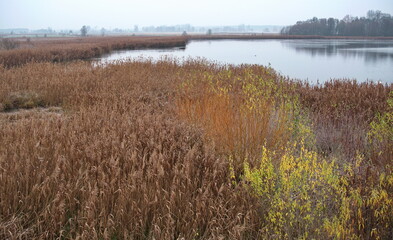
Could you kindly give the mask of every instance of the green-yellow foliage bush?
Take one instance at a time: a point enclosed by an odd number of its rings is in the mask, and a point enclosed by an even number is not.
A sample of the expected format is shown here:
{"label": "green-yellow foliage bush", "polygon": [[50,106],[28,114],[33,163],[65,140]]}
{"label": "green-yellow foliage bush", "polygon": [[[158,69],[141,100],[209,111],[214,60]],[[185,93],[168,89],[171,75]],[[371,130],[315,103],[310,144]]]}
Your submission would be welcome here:
{"label": "green-yellow foliage bush", "polygon": [[[261,214],[262,221],[261,232],[262,238],[306,239],[313,238],[356,239],[391,239],[393,235],[393,171],[388,163],[375,181],[371,176],[366,176],[367,183],[363,182],[361,172],[365,164],[364,156],[359,154],[353,163],[346,164],[342,167],[334,161],[329,161],[316,153],[312,148],[314,142],[312,132],[306,121],[300,117],[301,121],[296,120],[293,142],[291,146],[285,148],[284,154],[280,156],[265,147],[262,148],[262,155],[259,166],[252,168],[246,161],[244,164],[245,174],[244,178],[250,189],[259,198],[264,210]],[[385,151],[391,151],[392,124],[392,117],[391,112],[387,112],[371,124],[370,141],[380,147],[379,155],[383,155]],[[389,101],[390,107],[392,102],[392,97]],[[390,164],[392,159],[390,154]]]}
{"label": "green-yellow foliage bush", "polygon": [[[304,239],[315,238],[329,235],[326,229],[326,223],[333,221],[336,212],[338,212],[341,206],[341,197],[345,194],[345,189],[341,184],[341,177],[339,173],[337,165],[334,161],[329,162],[320,158],[315,151],[305,148],[309,144],[306,139],[312,139],[310,129],[303,124],[299,124],[298,131],[298,141],[285,148],[283,155],[279,156],[273,151],[268,150],[264,146],[262,149],[262,155],[259,166],[251,169],[247,162],[244,164],[245,172],[245,179],[249,184],[252,190],[260,199],[261,205],[265,209],[261,217],[263,218],[263,226],[261,226],[261,233],[263,238]],[[304,139],[300,136],[308,136]]]}
{"label": "green-yellow foliage bush", "polygon": [[[341,212],[341,220],[337,225],[346,227],[346,229],[351,229],[353,234],[359,238],[386,239],[393,239],[393,92],[391,92],[388,101],[388,110],[382,114],[378,114],[375,120],[370,123],[370,130],[368,134],[368,138],[370,146],[369,153],[370,162],[363,156],[358,156],[356,163],[346,169],[346,184],[348,198],[343,200],[343,204],[347,207],[346,211],[349,213],[345,217]],[[335,232],[340,236],[344,233],[344,228],[338,232],[336,228]],[[367,171],[362,173],[363,166],[367,166]]]}
{"label": "green-yellow foliage bush", "polygon": [[[355,164],[338,164],[339,159],[326,159],[316,153],[315,140],[310,121],[300,105],[296,96],[291,96],[282,92],[280,83],[266,76],[261,77],[248,70],[244,71],[240,77],[227,70],[215,74],[205,73],[204,81],[197,83],[193,81],[185,82],[181,89],[186,92],[178,103],[179,114],[192,122],[201,124],[206,131],[227,154],[231,167],[232,177],[238,180],[243,178],[250,188],[260,200],[262,221],[261,232],[262,237],[291,239],[296,238],[304,239],[321,237],[343,239],[382,238],[389,236],[392,216],[392,179],[391,174],[382,175],[378,182],[369,186],[353,183],[364,164],[363,156],[359,155]],[[388,112],[378,118],[377,122],[372,122],[370,134],[377,146],[384,149],[383,153],[392,150],[391,140],[392,132],[392,115]],[[195,95],[195,89],[202,91]]]}
{"label": "green-yellow foliage bush", "polygon": [[359,181],[361,177],[359,176],[360,168],[364,165],[363,161],[365,161],[362,156],[358,156],[354,165],[346,165],[345,174],[342,178],[342,184],[346,190],[341,199],[341,206],[339,211],[333,221],[326,224],[328,230],[331,235],[338,239],[391,239],[393,235],[393,171],[382,172],[376,180],[368,176],[366,184],[360,184],[353,180],[357,179]]}
{"label": "green-yellow foliage bush", "polygon": [[371,129],[368,135],[371,146],[371,150],[372,158],[374,164],[383,166],[387,165],[392,167],[393,155],[393,91],[392,91],[388,100],[388,111],[382,114],[377,115],[377,119],[370,124]]}
{"label": "green-yellow foliage bush", "polygon": [[[312,119],[304,106],[300,104],[298,95],[291,93],[290,85],[287,85],[268,68],[259,71],[252,68],[245,68],[235,71],[225,68],[190,74],[188,80],[182,82],[177,99],[177,113],[183,118],[202,127],[206,134],[227,157],[230,165],[230,173],[234,184],[242,183],[258,199],[260,208],[260,238],[268,239],[391,239],[393,232],[393,178],[392,171],[387,171],[392,160],[393,115],[391,110],[378,117],[371,125],[369,136],[373,161],[378,161],[387,168],[377,168],[375,164],[370,163],[364,154],[364,149],[358,149],[358,153],[353,162],[348,162],[339,155],[335,157],[322,155],[318,150]],[[375,166],[371,171],[366,170],[367,166]],[[392,98],[388,101],[392,110],[393,102]]]}

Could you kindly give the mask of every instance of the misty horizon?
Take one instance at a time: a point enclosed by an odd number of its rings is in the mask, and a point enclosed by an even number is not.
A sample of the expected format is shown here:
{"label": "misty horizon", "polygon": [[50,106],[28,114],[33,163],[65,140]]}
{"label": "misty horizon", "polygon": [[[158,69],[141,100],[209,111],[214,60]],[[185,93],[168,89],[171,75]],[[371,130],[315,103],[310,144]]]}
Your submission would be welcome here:
{"label": "misty horizon", "polygon": [[357,1],[351,0],[344,2],[339,0],[325,1],[300,0],[292,1],[287,0],[279,1],[268,0],[263,2],[250,0],[246,0],[239,3],[233,0],[227,1],[218,0],[212,3],[206,0],[202,0],[197,3],[172,0],[164,2],[152,0],[143,2],[131,3],[124,0],[117,0],[109,2],[105,0],[91,1],[79,1],[73,0],[65,2],[61,1],[37,0],[38,1],[21,0],[9,2],[0,2],[0,29],[24,28],[33,29],[45,29],[50,28],[58,30],[67,29],[80,29],[84,24],[93,28],[118,29],[132,29],[136,24],[140,27],[155,26],[191,25],[196,26],[225,26],[252,25],[269,25],[286,26],[295,24],[298,20],[306,20],[314,17],[323,18],[331,17],[341,19],[346,15],[364,17],[368,10],[380,10],[388,14],[393,14],[393,4],[388,0],[366,1],[367,0]]}

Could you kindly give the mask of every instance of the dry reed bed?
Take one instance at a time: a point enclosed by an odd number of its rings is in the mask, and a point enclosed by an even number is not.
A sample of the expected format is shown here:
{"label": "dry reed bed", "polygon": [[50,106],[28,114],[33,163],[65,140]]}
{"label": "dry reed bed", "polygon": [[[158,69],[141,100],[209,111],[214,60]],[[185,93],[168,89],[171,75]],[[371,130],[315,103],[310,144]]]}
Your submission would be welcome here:
{"label": "dry reed bed", "polygon": [[[369,154],[367,138],[367,133],[370,123],[375,119],[376,115],[386,112],[388,108],[388,100],[389,93],[393,91],[393,84],[379,84],[371,82],[359,83],[348,80],[332,80],[321,85],[315,86],[304,84],[296,90],[300,97],[301,104],[311,111],[317,139],[317,145],[320,151],[327,155],[331,154],[334,155],[340,154],[340,157],[349,161],[353,161],[356,157],[357,153]],[[380,165],[377,161],[389,162],[389,159],[374,159],[374,164]]]}
{"label": "dry reed bed", "polygon": [[131,49],[156,48],[160,48],[181,47],[185,46],[187,40],[183,37],[86,37],[84,38],[72,38],[68,39],[64,38],[45,40],[35,40],[27,42],[19,41],[20,48],[0,51],[0,64],[6,67],[12,67],[19,66],[31,62],[61,62],[73,60],[91,59],[110,52],[114,50]]}
{"label": "dry reed bed", "polygon": [[312,238],[316,237],[345,239],[370,238],[388,238],[392,236],[393,216],[393,173],[392,168],[393,138],[393,84],[387,85],[368,83],[361,84],[344,80],[333,80],[321,86],[313,86],[284,79],[277,75],[273,69],[256,66],[247,66],[235,67],[227,66],[210,69],[196,69],[188,73],[180,88],[177,103],[179,116],[194,124],[203,128],[208,136],[215,141],[218,150],[226,155],[230,164],[231,178],[236,182],[246,181],[260,200],[261,214],[261,238]]}
{"label": "dry reed bed", "polygon": [[[331,147],[338,142],[335,131],[341,136],[366,139],[374,116],[391,111],[386,103],[392,87],[375,84],[360,84],[338,81],[315,87],[283,79],[271,69],[258,66],[222,66],[199,61],[189,61],[182,65],[170,61],[154,63],[146,61],[94,67],[85,62],[61,64],[45,63],[30,64],[17,68],[0,67],[0,103],[10,116],[0,118],[0,238],[39,239],[65,238],[120,239],[210,239],[223,238],[232,239],[318,237],[334,237],[343,239],[351,237],[368,238],[373,236],[388,237],[392,235],[393,216],[389,211],[393,209],[391,201],[393,186],[381,180],[380,175],[389,176],[391,160],[387,154],[393,150],[391,142],[378,144],[384,155],[372,154],[372,146],[352,144],[339,140],[342,149]],[[338,169],[319,173],[331,180],[320,182],[317,188],[308,188],[308,183],[295,178],[288,196],[282,195],[285,189],[271,181],[264,185],[257,185],[261,181],[277,179],[285,183],[286,179],[279,176],[283,162],[291,163],[287,159],[299,159],[299,166],[312,162],[317,165],[325,163],[325,159],[339,161]],[[62,107],[56,114],[34,112],[36,107]],[[298,198],[297,188],[306,187],[310,202]],[[323,208],[307,209],[296,207],[297,200],[305,206],[324,203]],[[287,152],[293,141],[303,145]],[[21,113],[17,108],[33,108],[29,114]],[[308,139],[310,128],[315,136],[316,142]],[[268,156],[273,165],[261,165]],[[268,178],[264,174],[275,167],[276,173],[271,172]],[[291,172],[302,175],[295,166]],[[342,150],[348,150],[351,154],[345,155]],[[284,213],[295,214],[293,219]],[[373,170],[374,174],[366,172],[367,168]],[[344,133],[344,127],[351,127]]]}
{"label": "dry reed bed", "polygon": [[[112,37],[82,37],[78,38],[74,37],[66,38],[28,38],[14,39],[19,47],[15,49],[7,50],[0,50],[0,64],[9,67],[19,66],[31,62],[61,62],[73,60],[91,59],[110,52],[114,50],[131,49],[158,48],[184,47],[189,40],[209,40],[232,39],[248,40],[259,39],[311,39],[332,38],[332,37],[314,36],[291,36],[270,34],[264,35],[200,35],[178,36],[144,36]],[[393,39],[391,38],[371,38],[374,39]],[[345,37],[333,37],[335,39],[347,38]]]}
{"label": "dry reed bed", "polygon": [[18,238],[22,239],[41,238],[131,238],[138,239],[155,238],[163,239],[219,237],[239,238],[256,234],[256,212],[253,199],[243,188],[231,186],[228,174],[228,163],[217,154],[212,146],[204,142],[200,131],[175,119],[170,99],[174,93],[176,78],[172,73],[179,68],[167,63],[154,65],[149,63],[135,63],[103,68],[91,67],[89,63],[73,63],[66,66],[49,64],[29,64],[19,69],[1,70],[1,99],[10,92],[26,91],[38,93],[47,105],[58,105],[67,110],[63,114],[44,118],[20,118],[15,121],[0,122],[0,196],[0,238]]}

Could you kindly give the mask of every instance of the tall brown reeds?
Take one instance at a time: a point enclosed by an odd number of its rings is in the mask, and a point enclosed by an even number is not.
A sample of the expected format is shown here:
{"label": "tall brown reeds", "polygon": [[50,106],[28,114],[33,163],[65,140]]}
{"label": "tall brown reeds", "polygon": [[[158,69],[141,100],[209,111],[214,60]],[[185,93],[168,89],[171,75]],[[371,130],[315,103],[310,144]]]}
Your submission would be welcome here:
{"label": "tall brown reeds", "polygon": [[[388,228],[393,224],[391,210],[393,210],[392,197],[392,151],[391,100],[388,93],[392,91],[392,85],[387,85],[340,80],[328,82],[321,86],[311,86],[305,83],[288,81],[275,74],[272,69],[254,66],[228,67],[192,72],[192,76],[188,76],[179,89],[177,105],[180,117],[203,128],[208,136],[213,140],[220,151],[227,155],[230,165],[231,177],[238,183],[246,180],[261,201],[262,238],[278,237],[289,238],[317,237],[354,238],[382,238],[391,236],[392,232]],[[326,212],[328,204],[332,209]],[[380,226],[374,222],[384,222]]]}
{"label": "tall brown reeds", "polygon": [[282,79],[272,69],[259,66],[225,66],[193,60],[180,64],[174,60],[154,62],[146,61],[122,62],[101,66],[85,62],[51,63],[27,63],[14,69],[0,64],[0,239],[256,239],[310,237],[339,238],[390,238],[393,233],[391,160],[388,155],[391,151],[389,92],[393,90],[391,85],[370,84],[336,81],[320,86],[311,86]]}
{"label": "tall brown reeds", "polygon": [[313,86],[306,84],[297,89],[302,105],[310,110],[313,119],[319,151],[327,155],[333,154],[339,154],[348,161],[353,161],[359,151],[364,154],[368,151],[367,134],[369,130],[369,125],[377,115],[386,112],[388,108],[387,100],[390,92],[393,91],[393,84],[387,85],[372,82],[358,83],[355,81],[343,80],[332,80],[321,85]]}
{"label": "tall brown reeds", "polygon": [[170,100],[177,80],[172,74],[178,67],[168,63],[132,63],[102,67],[93,67],[88,63],[79,62],[66,65],[40,64],[29,64],[19,69],[1,70],[1,101],[6,100],[9,93],[22,91],[35,92],[47,105],[63,107],[63,111],[58,114],[51,114],[33,109],[27,114],[23,111],[1,113],[0,128],[0,238],[37,239],[65,238],[144,239],[158,238],[162,239],[179,238],[244,238],[256,236],[257,230],[255,200],[243,188],[231,186],[227,163],[208,142],[204,142],[200,130],[186,125],[175,118]]}
{"label": "tall brown reeds", "polygon": [[274,70],[260,67],[231,68],[221,69],[218,74],[211,70],[209,71],[203,70],[191,77],[185,81],[179,89],[177,100],[178,113],[180,117],[200,126],[204,129],[208,136],[213,139],[221,152],[229,153],[237,180],[242,174],[244,161],[248,161],[251,165],[255,165],[260,157],[262,146],[278,151],[285,147],[291,135],[290,128],[292,115],[288,107],[289,99],[285,99],[286,94],[282,90]]}
{"label": "tall brown reeds", "polygon": [[70,39],[56,38],[48,40],[44,39],[33,40],[29,44],[21,45],[19,48],[6,51],[0,51],[0,65],[7,67],[12,67],[19,66],[31,62],[62,62],[74,60],[84,60],[99,57],[114,50],[153,48],[167,48],[185,46],[187,39],[184,37],[88,37],[86,38],[74,38]]}

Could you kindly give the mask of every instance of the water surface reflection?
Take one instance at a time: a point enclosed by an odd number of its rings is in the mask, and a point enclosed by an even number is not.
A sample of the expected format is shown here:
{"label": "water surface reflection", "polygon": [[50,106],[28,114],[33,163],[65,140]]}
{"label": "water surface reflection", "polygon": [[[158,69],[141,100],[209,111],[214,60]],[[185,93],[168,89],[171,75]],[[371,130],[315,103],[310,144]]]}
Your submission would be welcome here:
{"label": "water surface reflection", "polygon": [[331,79],[355,79],[359,81],[381,81],[387,83],[393,83],[393,40],[383,40],[379,41],[371,40],[222,40],[216,41],[192,41],[187,45],[185,49],[172,49],[125,51],[115,52],[101,58],[101,62],[109,62],[129,58],[140,58],[141,56],[156,60],[161,59],[165,56],[174,57],[182,60],[190,57],[195,58],[204,58],[211,61],[227,64],[249,64],[270,65],[281,74],[289,77],[308,81],[312,83],[321,82]]}
{"label": "water surface reflection", "polygon": [[345,58],[362,58],[365,62],[370,63],[375,63],[379,61],[393,60],[393,41],[369,40],[304,40],[300,41],[296,40],[291,40],[287,41],[282,41],[282,45],[285,47],[296,50],[296,52],[309,54],[314,57],[317,56],[328,56],[326,57],[340,55]]}

